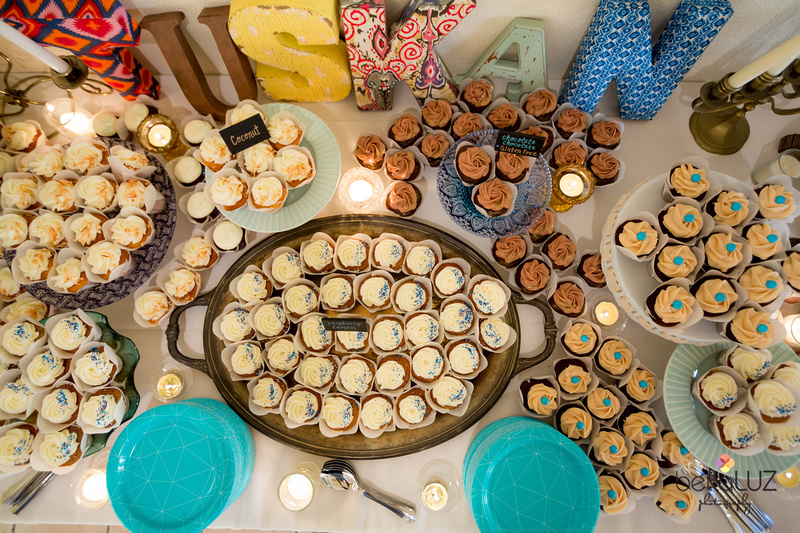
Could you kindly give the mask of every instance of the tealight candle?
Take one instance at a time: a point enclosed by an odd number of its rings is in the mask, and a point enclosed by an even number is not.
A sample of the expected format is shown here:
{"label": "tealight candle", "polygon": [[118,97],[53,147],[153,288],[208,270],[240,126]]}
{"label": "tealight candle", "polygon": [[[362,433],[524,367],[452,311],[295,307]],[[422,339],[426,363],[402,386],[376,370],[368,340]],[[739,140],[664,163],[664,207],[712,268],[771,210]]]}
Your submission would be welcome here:
{"label": "tealight candle", "polygon": [[424,487],[422,497],[424,505],[429,509],[433,511],[438,511],[442,509],[446,506],[448,498],[448,492],[445,486],[438,482],[431,482]]}
{"label": "tealight candle", "polygon": [[155,399],[161,402],[170,402],[182,396],[191,383],[191,372],[171,362],[166,362],[157,367],[151,374],[151,384],[155,393]]}
{"label": "tealight candle", "polygon": [[788,149],[767,161],[765,164],[753,170],[751,177],[752,181],[758,186],[770,178],[777,175],[785,175],[795,179],[800,178],[800,150],[796,149]]}
{"label": "tealight candle", "polygon": [[180,395],[183,389],[183,383],[181,377],[175,373],[167,373],[160,377],[157,383],[156,391],[159,396],[164,399],[172,399]]}
{"label": "tealight candle", "polygon": [[778,483],[784,487],[788,488],[792,488],[800,484],[800,472],[796,466],[792,466],[786,471],[776,475],[775,478]]}
{"label": "tealight candle", "polygon": [[619,318],[619,310],[617,306],[611,302],[607,301],[602,301],[596,305],[594,312],[598,323],[605,326],[610,326],[616,323]]}
{"label": "tealight candle", "polygon": [[281,480],[278,489],[278,497],[280,502],[287,510],[294,511],[300,511],[308,507],[313,499],[320,474],[319,467],[313,463],[309,462],[303,462],[299,464]]}
{"label": "tealight candle", "polygon": [[574,198],[579,196],[583,193],[584,185],[582,179],[576,174],[565,174],[561,179],[559,183],[559,188],[564,195]]}
{"label": "tealight candle", "polygon": [[351,184],[348,191],[351,199],[355,202],[365,202],[371,197],[374,191],[372,185],[367,181],[363,179],[358,179]]}
{"label": "tealight candle", "polygon": [[75,501],[82,509],[91,510],[95,510],[99,509],[105,505],[109,498],[106,482],[106,471],[95,468],[88,468],[81,476],[75,484]]}
{"label": "tealight candle", "polygon": [[161,148],[167,146],[170,142],[172,138],[172,134],[169,127],[164,124],[157,124],[151,128],[148,134],[148,141],[155,147]]}
{"label": "tealight candle", "polygon": [[380,177],[373,171],[363,168],[353,168],[344,173],[341,178],[339,184],[339,198],[346,211],[356,213],[367,213],[375,210],[384,192],[384,187]]}
{"label": "tealight candle", "polygon": [[788,345],[797,347],[800,346],[800,315],[790,315],[785,317],[784,318],[784,324],[786,332],[785,340]]}

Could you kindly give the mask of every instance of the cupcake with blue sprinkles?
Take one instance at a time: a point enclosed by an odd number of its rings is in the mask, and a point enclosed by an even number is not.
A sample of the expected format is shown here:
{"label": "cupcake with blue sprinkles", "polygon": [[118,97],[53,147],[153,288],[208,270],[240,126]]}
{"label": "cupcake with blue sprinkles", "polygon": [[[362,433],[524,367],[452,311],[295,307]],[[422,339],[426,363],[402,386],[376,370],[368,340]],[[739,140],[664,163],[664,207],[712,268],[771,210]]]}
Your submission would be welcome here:
{"label": "cupcake with blue sprinkles", "polygon": [[764,450],[764,443],[760,436],[757,422],[751,413],[745,411],[734,414],[721,416],[712,415],[708,420],[708,426],[714,436],[727,448],[741,455],[754,455]]}
{"label": "cupcake with blue sprinkles", "polygon": [[746,386],[746,381],[728,366],[720,366],[711,369],[693,382],[691,394],[715,415],[733,414],[742,410],[746,402],[746,396],[743,392]]}

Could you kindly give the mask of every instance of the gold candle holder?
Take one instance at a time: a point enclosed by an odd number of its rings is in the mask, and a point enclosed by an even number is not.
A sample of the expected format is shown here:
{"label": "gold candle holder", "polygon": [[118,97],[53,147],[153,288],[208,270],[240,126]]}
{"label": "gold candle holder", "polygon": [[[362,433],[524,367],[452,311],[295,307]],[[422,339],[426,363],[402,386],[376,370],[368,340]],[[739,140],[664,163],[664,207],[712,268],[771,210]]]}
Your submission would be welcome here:
{"label": "gold candle holder", "polygon": [[558,167],[552,176],[552,193],[549,205],[555,212],[566,212],[574,206],[585,202],[593,195],[595,188],[595,177],[587,167],[577,164],[569,164]]}
{"label": "gold candle holder", "polygon": [[162,114],[150,114],[139,125],[137,131],[137,137],[139,142],[144,148],[150,152],[163,155],[166,160],[171,160],[181,156],[185,153],[188,147],[182,143],[177,126],[173,120],[167,116]]}

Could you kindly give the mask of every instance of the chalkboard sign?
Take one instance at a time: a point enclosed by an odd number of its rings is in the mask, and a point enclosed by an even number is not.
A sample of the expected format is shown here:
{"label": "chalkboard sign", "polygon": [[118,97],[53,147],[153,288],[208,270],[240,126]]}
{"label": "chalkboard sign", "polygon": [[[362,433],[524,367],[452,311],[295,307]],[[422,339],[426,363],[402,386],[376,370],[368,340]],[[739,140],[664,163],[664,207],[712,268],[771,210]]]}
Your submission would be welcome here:
{"label": "chalkboard sign", "polygon": [[269,139],[269,134],[263,118],[257,114],[224,129],[219,132],[223,140],[233,155],[259,143]]}
{"label": "chalkboard sign", "polygon": [[330,331],[369,332],[369,327],[368,322],[364,319],[350,318],[322,318],[322,323],[325,330]]}
{"label": "chalkboard sign", "polygon": [[546,139],[540,136],[524,134],[511,131],[500,130],[497,137],[497,141],[495,145],[495,150],[499,152],[506,152],[524,156],[535,157],[539,156],[546,141]]}

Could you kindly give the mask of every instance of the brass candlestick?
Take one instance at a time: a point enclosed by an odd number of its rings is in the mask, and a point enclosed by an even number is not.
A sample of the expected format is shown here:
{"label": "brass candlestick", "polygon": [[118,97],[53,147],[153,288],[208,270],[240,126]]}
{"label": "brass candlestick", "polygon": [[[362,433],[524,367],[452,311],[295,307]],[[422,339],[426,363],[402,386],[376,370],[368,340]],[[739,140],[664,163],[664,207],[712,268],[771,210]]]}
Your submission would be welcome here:
{"label": "brass candlestick", "polygon": [[144,148],[150,152],[163,155],[166,160],[171,160],[181,156],[185,153],[188,147],[181,142],[177,126],[173,120],[165,115],[156,113],[147,116],[139,125],[136,133],[139,142]]}
{"label": "brass candlestick", "polygon": [[549,205],[555,212],[565,212],[573,207],[586,201],[591,197],[595,189],[595,178],[591,171],[583,165],[574,164],[560,166],[552,175],[552,194]]}
{"label": "brass candlestick", "polygon": [[692,104],[693,112],[689,123],[691,132],[697,144],[706,151],[727,156],[740,150],[749,137],[750,129],[745,114],[760,105],[769,103],[773,112],[779,115],[791,115],[800,113],[800,108],[786,109],[777,107],[775,99],[779,95],[788,100],[800,97],[800,60],[796,60],[786,68],[780,76],[773,76],[765,72],[741,88],[733,88],[728,81],[732,74],[727,74],[722,80],[705,84],[702,88],[700,96]]}

